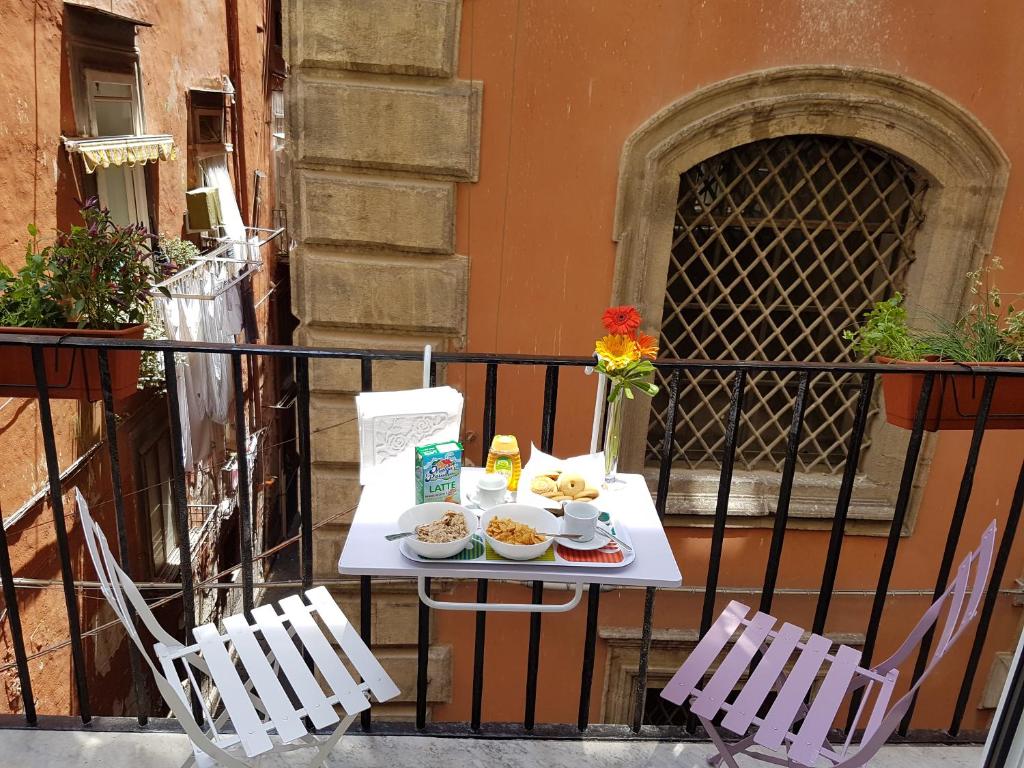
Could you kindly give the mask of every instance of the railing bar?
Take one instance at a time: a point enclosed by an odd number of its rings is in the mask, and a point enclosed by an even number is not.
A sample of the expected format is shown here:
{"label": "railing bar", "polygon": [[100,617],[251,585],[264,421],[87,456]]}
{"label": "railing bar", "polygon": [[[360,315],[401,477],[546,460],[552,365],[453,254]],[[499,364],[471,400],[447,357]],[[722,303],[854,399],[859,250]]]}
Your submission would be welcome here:
{"label": "railing bar", "polygon": [[309,359],[300,357],[295,359],[295,369],[297,389],[297,408],[298,448],[300,459],[299,487],[300,529],[301,530],[300,549],[301,575],[304,590],[312,589],[313,581],[312,500],[312,472],[310,410]]}
{"label": "railing bar", "polygon": [[681,369],[675,368],[672,372],[669,384],[669,400],[666,412],[666,423],[660,459],[656,501],[655,505],[659,518],[665,518],[673,454],[675,429],[678,411],[678,403]]}
{"label": "railing bar", "polygon": [[798,388],[788,437],[786,457],[781,478],[780,489],[777,502],[772,537],[766,567],[759,611],[770,614],[785,538],[792,490],[796,468],[809,387],[809,374],[803,371],[798,378]]}
{"label": "railing bar", "polygon": [[[64,597],[68,618],[73,661],[73,668],[81,718],[83,723],[91,721],[89,693],[84,652],[82,643],[79,610],[73,583],[74,578],[70,555],[70,549],[66,527],[58,457],[42,348],[34,347],[31,351],[38,396],[38,409],[50,490],[50,500],[61,568]],[[83,355],[77,355],[77,364],[84,365]]]}
{"label": "railing bar", "polygon": [[[473,732],[479,732],[481,727],[484,683],[484,668],[486,625],[486,613],[478,610],[475,615],[475,631],[472,694],[472,702],[470,727]],[[476,589],[476,602],[481,603],[486,603],[488,598],[488,580],[479,578]]]}
{"label": "railing bar", "polygon": [[[83,348],[105,348],[109,349],[217,353],[237,352],[268,357],[357,360],[367,357],[381,361],[422,361],[422,353],[399,350],[338,349],[287,345],[255,344],[231,344],[153,340],[98,339],[87,337],[64,337],[56,344],[53,337],[28,334],[4,334],[0,339],[0,347],[9,346]],[[966,376],[998,375],[1013,378],[1024,377],[1024,370],[997,364],[970,364],[969,369],[958,363],[838,363],[785,360],[765,361],[722,359],[660,358],[652,363],[657,369],[714,370],[730,373],[745,369],[748,373],[771,371],[783,372],[804,371],[820,373],[944,373]],[[593,356],[560,356],[460,353],[435,353],[431,358],[441,364],[454,364],[552,365],[588,368],[594,364]]]}
{"label": "railing bar", "polygon": [[970,653],[949,729],[951,735],[956,736],[959,732],[978,667],[999,592],[999,587],[1004,577],[1006,568],[1015,539],[1024,505],[1024,461],[1021,467],[1005,526],[988,585]]}
{"label": "railing bar", "polygon": [[[360,576],[360,636],[367,647],[372,649],[372,581],[370,576]],[[373,378],[372,359],[364,358],[360,361],[361,377],[361,392],[373,392]],[[369,708],[360,713],[360,725],[363,732],[370,731],[372,724],[371,708]]]}
{"label": "railing bar", "polygon": [[[478,610],[475,614],[475,624],[471,716],[471,731],[476,732],[480,731],[484,677],[486,622],[486,613]],[[481,465],[485,465],[492,440],[495,433],[498,368],[497,364],[488,364],[486,369],[484,406],[483,411],[483,433]],[[478,579],[476,589],[477,603],[487,603],[487,579]]]}
{"label": "railing bar", "polygon": [[655,587],[647,587],[645,591],[645,599],[638,669],[636,681],[635,704],[633,716],[632,729],[634,733],[639,733],[643,724],[649,664],[649,659],[653,633],[653,613],[656,591]]}
{"label": "railing bar", "polygon": [[14,652],[20,688],[20,694],[23,702],[26,724],[33,727],[38,723],[28,661],[24,645],[24,641],[16,590],[14,582],[7,537],[3,522],[2,512],[0,512],[0,572],[10,634]]}
{"label": "railing bar", "polygon": [[541,442],[541,451],[552,455],[554,438],[557,402],[559,371],[558,366],[548,365],[545,372],[545,385],[542,415]]}
{"label": "railing bar", "polygon": [[[428,606],[419,600],[418,607],[417,662],[417,675],[415,721],[416,729],[421,731],[426,725],[426,717],[427,699],[430,628],[430,610]],[[424,581],[424,590],[429,596],[431,587],[431,580],[428,576]]]}
{"label": "railing bar", "polygon": [[[973,486],[978,459],[997,381],[996,376],[986,376],[978,412],[956,502],[950,523],[943,555],[933,593],[933,602],[939,598],[946,588],[956,552]],[[934,634],[933,630],[929,630],[922,638],[911,682],[912,686],[919,680],[926,666]],[[916,705],[917,693],[915,693],[899,727],[899,734],[904,737],[908,732]]]}
{"label": "railing bar", "polygon": [[[524,720],[524,728],[531,731],[535,726],[536,705],[537,697],[542,613],[534,612],[530,616],[529,640],[527,662]],[[531,600],[533,604],[538,605],[543,604],[544,581],[533,581]]]}
{"label": "railing bar", "polygon": [[586,629],[581,677],[579,708],[577,727],[580,732],[585,731],[589,725],[590,705],[596,649],[600,592],[600,584],[593,583],[589,585],[587,610]]}
{"label": "railing bar", "polygon": [[497,364],[489,363],[486,368],[483,419],[483,438],[481,448],[481,466],[486,465],[489,450],[495,433],[496,423],[496,405],[498,370]]}
{"label": "railing bar", "polygon": [[252,530],[253,514],[250,492],[250,471],[248,455],[248,441],[243,394],[242,360],[240,353],[232,353],[231,361],[234,395],[234,422],[238,476],[239,532],[241,547],[242,599],[243,608],[247,621],[253,623],[251,612],[253,608],[253,541]]}
{"label": "railing bar", "polygon": [[[120,566],[127,576],[131,577],[131,560],[129,551],[117,433],[117,426],[107,350],[101,348],[98,352],[98,363],[103,404],[108,451],[111,465],[111,478],[118,545],[118,560]],[[134,643],[129,643],[129,658],[137,711],[137,718],[140,726],[147,725],[149,705],[147,693],[142,675],[141,660],[138,650]],[[134,608],[128,605],[128,613],[130,620],[137,630],[138,624]]]}
{"label": "railing bar", "polygon": [[[194,598],[194,580],[185,479],[183,440],[177,372],[173,349],[164,349],[163,356],[165,378],[168,400],[168,416],[171,435],[172,483],[172,497],[175,516],[175,527],[178,540],[179,560],[179,572],[182,584],[183,626],[185,638],[191,638],[196,618]],[[193,689],[190,693],[193,715],[202,725],[204,717],[198,691]]]}
{"label": "railing bar", "polygon": [[435,387],[437,383],[438,364],[436,360],[432,358],[429,368],[429,383],[430,387]]}
{"label": "railing bar", "polygon": [[[870,667],[900,542],[911,495],[924,434],[924,427],[934,388],[935,374],[927,374],[924,379],[915,414],[912,431],[906,452],[901,479],[873,602],[862,652],[861,666]],[[852,695],[847,724],[847,732],[851,729],[863,695],[863,689],[859,689]]]}
{"label": "railing bar", "polygon": [[[531,731],[534,727],[535,723],[542,621],[542,613],[535,612],[530,614],[525,693],[524,720],[524,728]],[[559,367],[551,365],[546,368],[541,433],[541,450],[549,454],[553,453],[553,448],[556,418],[559,371]],[[543,604],[544,581],[533,581],[532,585],[531,602],[535,605]]]}
{"label": "railing bar", "polygon": [[837,500],[831,533],[823,571],[821,586],[812,627],[814,633],[821,634],[824,630],[835,584],[845,532],[845,526],[852,497],[855,480],[872,397],[875,377],[875,373],[867,373],[862,376],[859,396],[843,475]]}
{"label": "railing bar", "polygon": [[743,408],[747,375],[746,370],[740,370],[736,374],[733,384],[718,491],[715,518],[710,549],[708,569],[700,628],[700,637],[704,636],[712,625],[715,601],[722,554],[736,450],[740,431],[740,420]]}

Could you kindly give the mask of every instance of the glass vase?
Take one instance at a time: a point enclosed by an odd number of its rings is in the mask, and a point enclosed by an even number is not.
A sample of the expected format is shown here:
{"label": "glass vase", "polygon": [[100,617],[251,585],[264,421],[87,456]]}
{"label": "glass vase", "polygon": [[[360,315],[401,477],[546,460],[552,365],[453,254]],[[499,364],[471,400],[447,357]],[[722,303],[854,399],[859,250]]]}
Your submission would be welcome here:
{"label": "glass vase", "polygon": [[604,454],[604,463],[605,485],[613,487],[622,482],[617,477],[617,473],[620,456],[622,424],[625,398],[620,393],[619,397],[609,403],[607,408],[603,450]]}

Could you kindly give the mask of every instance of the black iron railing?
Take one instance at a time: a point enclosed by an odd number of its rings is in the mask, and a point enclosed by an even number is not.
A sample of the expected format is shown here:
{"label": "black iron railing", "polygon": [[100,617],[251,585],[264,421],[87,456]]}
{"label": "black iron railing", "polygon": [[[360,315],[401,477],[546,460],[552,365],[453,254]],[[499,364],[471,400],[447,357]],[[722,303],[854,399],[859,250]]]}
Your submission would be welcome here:
{"label": "black iron railing", "polygon": [[[160,342],[26,336],[0,336],[0,363],[14,348],[31,349],[55,531],[80,720],[88,724],[93,718],[76,590],[96,585],[75,580],[62,500],[62,484],[43,351],[49,347],[98,353],[117,533],[124,564],[128,568],[125,510],[108,356],[114,350],[151,350],[163,355],[173,459],[173,498],[182,578],[174,596],[182,599],[184,630],[190,633],[195,620],[197,586],[193,579],[178,387],[174,359],[175,353],[228,354],[236,393],[242,391],[244,365],[250,356],[289,360],[294,370],[300,570],[300,586],[313,587],[313,511],[310,403],[310,360],[359,360],[362,391],[373,391],[373,361],[420,361],[413,352]],[[741,420],[749,378],[760,370],[795,374],[797,383],[760,600],[761,611],[772,609],[785,538],[790,527],[790,507],[804,418],[814,377],[823,374],[856,376],[860,389],[827,543],[827,551],[811,629],[823,633],[836,590],[836,580],[869,412],[878,376],[920,374],[922,369],[911,365],[837,364],[733,361],[660,360],[656,363],[668,381],[668,412],[654,499],[659,516],[665,517],[670,485],[672,445],[683,373],[711,369],[731,375],[731,393],[699,626],[702,636],[713,622]],[[431,613],[421,602],[418,609],[415,729],[438,734],[471,733],[496,736],[605,737],[701,738],[691,722],[684,728],[646,725],[643,721],[656,592],[652,587],[645,590],[634,713],[627,727],[592,726],[590,710],[602,585],[589,585],[577,723],[537,724],[538,670],[543,647],[542,616],[535,612],[529,619],[522,724],[483,724],[487,614],[476,613],[470,721],[466,724],[427,723],[427,674]],[[873,658],[920,459],[926,419],[939,376],[968,373],[957,365],[928,365],[907,447],[864,640],[863,665]],[[552,452],[561,369],[591,366],[591,358],[458,353],[433,355],[429,379],[435,382],[439,363],[485,367],[481,462],[495,432],[501,368],[524,365],[545,368],[540,448]],[[1002,529],[993,575],[964,672],[960,679],[949,727],[942,731],[911,732],[913,711],[908,713],[899,731],[902,738],[943,740],[978,737],[960,730],[1024,505],[1024,465]],[[1024,370],[977,365],[969,373],[985,383],[935,581],[936,597],[945,589],[967,515],[981,448],[997,383],[1004,378],[1024,376]],[[0,574],[23,706],[23,715],[0,717],[0,726],[54,724],[58,720],[37,716],[29,663],[18,608],[19,575],[12,571],[6,535],[0,526]],[[238,451],[241,584],[213,585],[241,589],[243,610],[252,610],[255,590],[296,584],[254,580],[253,511],[246,451]],[[137,727],[167,727],[160,718],[150,722],[141,664],[133,654],[131,667],[138,709]],[[371,645],[372,578],[360,577],[360,623],[362,638]],[[245,447],[248,435],[242,399],[236,396],[234,415],[235,444]],[[362,713],[362,728],[392,732],[398,726],[371,721],[370,712]],[[932,641],[929,635],[920,650],[913,675],[920,676]],[[125,729],[128,719],[100,717],[104,725]],[[543,602],[543,582],[530,584],[535,604]],[[478,602],[488,601],[487,580],[476,584]]]}

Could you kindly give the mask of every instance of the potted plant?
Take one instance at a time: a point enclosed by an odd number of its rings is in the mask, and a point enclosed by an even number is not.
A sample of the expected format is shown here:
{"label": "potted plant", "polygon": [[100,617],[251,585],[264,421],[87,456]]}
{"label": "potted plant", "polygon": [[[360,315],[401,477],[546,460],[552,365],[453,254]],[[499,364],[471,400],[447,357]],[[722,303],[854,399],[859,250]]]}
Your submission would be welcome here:
{"label": "potted plant", "polygon": [[[924,425],[925,430],[949,429],[972,430],[980,407],[984,385],[983,377],[970,373],[970,369],[984,364],[1024,368],[1024,311],[1017,311],[1011,304],[1004,308],[1001,293],[991,282],[991,273],[1002,266],[997,258],[987,267],[968,274],[973,301],[966,312],[954,321],[932,317],[932,329],[923,331],[910,327],[901,294],[877,303],[865,316],[864,325],[843,334],[856,352],[865,357],[874,356],[879,363],[919,363],[922,373],[882,374],[882,380],[887,422],[905,428],[912,429],[927,367],[941,363],[958,363],[966,369],[965,374],[941,374],[936,378]],[[991,405],[987,425],[991,429],[1024,429],[1024,377],[1004,376],[998,378]]]}
{"label": "potted plant", "polygon": [[[113,222],[109,213],[92,197],[80,210],[85,223],[57,236],[55,242],[40,249],[37,228],[31,224],[25,264],[16,273],[0,263],[0,333],[142,339],[145,329],[145,315],[151,300],[150,290],[163,274],[163,268],[153,261],[149,235],[141,225],[122,227]],[[101,400],[98,354],[92,349],[45,348],[44,363],[50,394],[53,398]],[[31,352],[28,347],[8,346],[0,347],[0,396],[33,397],[37,395]],[[119,350],[108,353],[113,395],[119,399],[136,392],[139,372],[140,351]]]}

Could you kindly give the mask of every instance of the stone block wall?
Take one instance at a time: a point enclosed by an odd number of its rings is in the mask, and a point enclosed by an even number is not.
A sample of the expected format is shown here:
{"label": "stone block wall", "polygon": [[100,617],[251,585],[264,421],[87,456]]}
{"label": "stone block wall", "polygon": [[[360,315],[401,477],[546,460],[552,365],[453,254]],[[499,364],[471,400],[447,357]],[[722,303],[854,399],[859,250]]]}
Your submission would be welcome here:
{"label": "stone block wall", "polygon": [[[298,245],[291,262],[293,312],[300,322],[296,343],[341,348],[421,349],[427,342],[439,350],[459,348],[465,340],[468,279],[468,259],[455,253],[455,183],[477,180],[479,162],[481,83],[455,79],[461,0],[291,0],[286,11],[289,68],[288,95],[291,236]],[[358,502],[358,449],[353,396],[360,387],[359,365],[350,361],[323,361],[310,364],[314,521],[326,523],[314,533],[314,577],[334,577],[349,510]],[[374,591],[374,647],[404,692],[415,695],[415,596],[398,587]],[[419,364],[383,362],[373,365],[374,389],[399,389],[420,386]],[[449,648],[434,648],[430,656],[430,701],[448,700],[451,673]],[[358,620],[357,586],[335,590],[349,617]],[[392,705],[392,716],[409,717],[411,697]]]}

